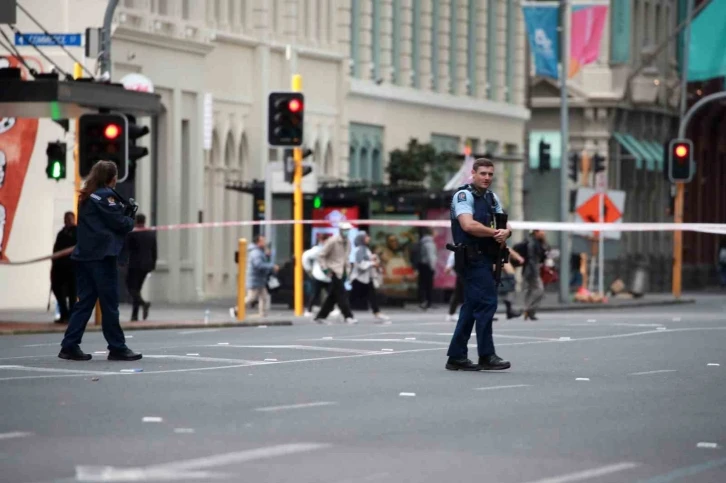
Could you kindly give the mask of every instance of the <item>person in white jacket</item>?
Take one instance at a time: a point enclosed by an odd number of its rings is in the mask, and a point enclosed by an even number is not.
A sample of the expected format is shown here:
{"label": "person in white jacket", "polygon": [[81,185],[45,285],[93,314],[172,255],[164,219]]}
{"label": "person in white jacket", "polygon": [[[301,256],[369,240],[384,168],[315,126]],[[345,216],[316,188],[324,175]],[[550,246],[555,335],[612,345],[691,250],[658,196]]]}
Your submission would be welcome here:
{"label": "person in white jacket", "polygon": [[[313,289],[312,294],[308,301],[304,314],[305,317],[312,317],[314,310],[314,306],[315,302],[321,300],[323,289],[327,293],[330,289],[331,278],[324,273],[319,263],[318,258],[319,253],[325,241],[332,235],[323,233],[318,235],[317,240],[317,244],[303,253],[302,258],[302,262],[303,268],[312,281]],[[330,313],[333,317],[339,315],[340,311],[337,309]]]}
{"label": "person in white jacket", "polygon": [[377,322],[385,324],[390,324],[390,318],[381,312],[377,302],[377,298],[376,289],[382,281],[382,277],[379,258],[369,249],[370,237],[365,231],[360,231],[355,240],[356,249],[354,266],[350,277],[353,287],[352,293],[356,293],[366,298]]}

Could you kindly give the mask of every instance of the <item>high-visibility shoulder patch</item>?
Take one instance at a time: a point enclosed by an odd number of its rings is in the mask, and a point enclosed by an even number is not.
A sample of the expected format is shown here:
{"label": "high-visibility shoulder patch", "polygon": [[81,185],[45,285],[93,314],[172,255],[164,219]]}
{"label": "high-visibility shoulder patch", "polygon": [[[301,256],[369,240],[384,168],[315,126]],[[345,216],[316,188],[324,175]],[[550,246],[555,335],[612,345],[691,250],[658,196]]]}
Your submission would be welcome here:
{"label": "high-visibility shoulder patch", "polygon": [[100,199],[102,198],[94,193],[93,193],[89,196],[92,198],[96,200],[102,200]]}

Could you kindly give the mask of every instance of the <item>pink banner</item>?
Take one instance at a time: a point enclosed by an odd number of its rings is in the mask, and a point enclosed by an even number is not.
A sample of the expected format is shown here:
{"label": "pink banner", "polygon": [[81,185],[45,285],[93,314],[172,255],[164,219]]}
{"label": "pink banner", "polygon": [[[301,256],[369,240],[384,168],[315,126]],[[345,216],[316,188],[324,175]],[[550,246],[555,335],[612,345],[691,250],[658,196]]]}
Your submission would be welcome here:
{"label": "pink banner", "polygon": [[[446,243],[452,243],[451,228],[433,228],[433,235],[437,253],[437,261],[434,279],[434,287],[441,289],[450,289],[454,288],[456,279],[453,274],[447,274],[445,271],[446,262],[450,253],[445,247]],[[450,220],[450,209],[446,208],[440,208],[438,209],[429,209],[426,214],[426,220]]]}
{"label": "pink banner", "polygon": [[578,6],[573,8],[571,20],[570,55],[570,62],[569,77],[576,75],[582,67],[591,63],[598,59],[600,52],[600,47],[605,23],[607,19],[608,7],[603,5],[593,5],[591,6]]}

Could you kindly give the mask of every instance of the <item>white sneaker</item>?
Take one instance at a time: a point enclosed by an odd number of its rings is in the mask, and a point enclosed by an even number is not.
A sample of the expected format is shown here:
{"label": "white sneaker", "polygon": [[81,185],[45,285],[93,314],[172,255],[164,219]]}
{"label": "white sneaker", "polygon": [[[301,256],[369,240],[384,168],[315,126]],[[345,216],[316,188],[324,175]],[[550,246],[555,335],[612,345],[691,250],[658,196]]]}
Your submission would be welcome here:
{"label": "white sneaker", "polygon": [[447,315],[446,320],[448,322],[456,322],[458,319],[456,315]]}
{"label": "white sneaker", "polygon": [[313,321],[319,324],[326,325],[331,325],[331,322],[326,319],[318,318],[317,318]]}
{"label": "white sneaker", "polygon": [[377,323],[385,325],[389,325],[392,324],[390,317],[384,314],[379,313],[379,314],[374,315],[376,322]]}
{"label": "white sneaker", "polygon": [[236,319],[237,317],[237,311],[235,307],[230,307],[229,312],[229,314],[232,319]]}
{"label": "white sneaker", "polygon": [[309,311],[306,310],[303,315],[305,317],[309,318],[313,316],[313,313]]}
{"label": "white sneaker", "polygon": [[345,318],[345,323],[351,325],[357,324],[358,322],[355,318],[349,317],[347,318]]}
{"label": "white sneaker", "polygon": [[337,317],[341,315],[341,311],[340,310],[336,308],[336,309],[332,311],[329,315],[333,317]]}

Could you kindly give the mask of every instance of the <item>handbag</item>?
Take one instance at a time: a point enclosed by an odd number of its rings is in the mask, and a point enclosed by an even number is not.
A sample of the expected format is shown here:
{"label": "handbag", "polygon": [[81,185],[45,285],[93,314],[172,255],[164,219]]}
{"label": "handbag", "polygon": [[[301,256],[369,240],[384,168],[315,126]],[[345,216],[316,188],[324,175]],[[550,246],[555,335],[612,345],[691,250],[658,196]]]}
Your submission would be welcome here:
{"label": "handbag", "polygon": [[273,292],[280,288],[281,284],[279,280],[276,275],[271,274],[268,278],[266,284],[268,292]]}

